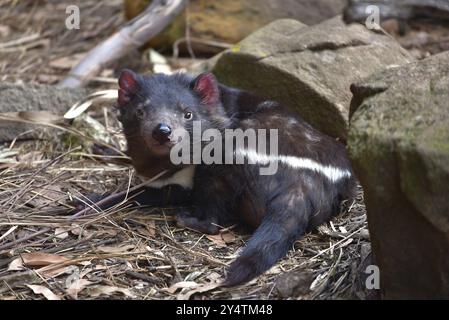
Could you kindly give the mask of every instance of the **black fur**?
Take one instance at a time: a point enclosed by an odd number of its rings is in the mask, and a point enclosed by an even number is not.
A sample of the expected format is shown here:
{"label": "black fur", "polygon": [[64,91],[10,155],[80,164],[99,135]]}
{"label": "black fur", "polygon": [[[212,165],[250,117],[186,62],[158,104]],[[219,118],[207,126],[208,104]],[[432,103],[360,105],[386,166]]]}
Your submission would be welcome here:
{"label": "black fur", "polygon": [[[177,187],[170,195],[173,199],[164,198],[164,203],[179,204],[194,204],[194,212],[184,212],[176,217],[179,225],[209,233],[218,233],[220,225],[224,227],[237,222],[255,231],[241,255],[231,264],[224,285],[233,286],[252,279],[267,270],[286,254],[300,236],[338,214],[341,201],[352,196],[355,185],[353,176],[333,182],[320,173],[307,169],[294,169],[280,162],[277,174],[270,176],[259,175],[259,165],[197,165],[195,173],[193,190],[188,190]],[[311,159],[323,165],[330,165],[352,172],[344,145],[317,131],[296,115],[288,112],[278,104],[239,90],[216,84],[219,90],[218,100],[212,104],[214,91],[209,88],[214,82],[206,83],[209,89],[202,89],[198,84],[198,79],[185,75],[156,75],[148,77],[134,75],[138,91],[129,93],[130,100],[119,105],[120,117],[128,143],[128,152],[138,173],[150,178],[163,169],[170,170],[169,176],[183,167],[171,165],[168,155],[153,154],[148,136],[153,128],[163,119],[175,128],[181,126],[191,131],[191,122],[182,119],[182,114],[187,109],[193,113],[193,119],[202,121],[202,129],[215,128],[221,130],[229,128],[279,129],[279,154]],[[157,197],[164,188],[156,192],[152,189],[139,197],[140,204],[157,205],[163,201]]]}

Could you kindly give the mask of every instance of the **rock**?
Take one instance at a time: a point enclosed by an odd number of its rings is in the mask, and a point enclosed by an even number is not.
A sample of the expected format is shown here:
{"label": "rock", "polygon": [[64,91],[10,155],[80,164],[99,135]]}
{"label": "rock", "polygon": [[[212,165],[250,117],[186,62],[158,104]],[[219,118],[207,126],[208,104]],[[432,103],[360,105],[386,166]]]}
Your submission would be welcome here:
{"label": "rock", "polygon": [[310,287],[314,279],[312,272],[302,271],[297,272],[290,272],[282,274],[278,277],[276,281],[275,288],[278,294],[282,298],[292,298],[304,295],[310,292]]}
{"label": "rock", "polygon": [[354,98],[351,104],[352,115],[348,144],[355,171],[364,189],[372,246],[376,262],[380,269],[380,281],[383,297],[390,299],[424,299],[449,297],[449,203],[448,199],[449,189],[449,51],[423,60],[376,74],[353,86]]}
{"label": "rock", "polygon": [[278,20],[257,31],[230,50],[221,55],[213,69],[219,80],[225,84],[249,90],[276,100],[290,107],[306,120],[318,129],[334,137],[346,138],[350,102],[351,98],[350,84],[378,71],[394,66],[403,64],[414,60],[409,53],[404,50],[391,38],[383,34],[373,32],[358,24],[346,25],[342,21],[340,16],[309,28],[295,20]]}
{"label": "rock", "polygon": [[379,16],[381,20],[390,19],[400,19],[404,20],[409,19],[423,18],[432,19],[449,20],[449,2],[446,0],[372,0],[368,1],[364,0],[349,0],[348,5],[344,11],[344,20],[348,22],[365,22],[368,17],[372,15],[373,10],[369,10],[368,6],[376,6],[379,10]]}
{"label": "rock", "polygon": [[360,261],[353,261],[353,287],[352,289],[355,296],[362,300],[380,300],[380,290],[375,288],[371,288],[367,286],[367,279],[370,283],[369,277],[372,276],[371,269],[368,268],[375,264],[371,249],[371,244],[367,243],[362,243],[360,249]]}
{"label": "rock", "polygon": [[[301,1],[293,0],[274,1],[270,0],[190,0],[188,5],[189,13],[188,17],[190,34],[192,38],[200,39],[201,41],[191,41],[196,52],[217,53],[223,48],[204,44],[205,41],[218,41],[233,44],[238,42],[259,28],[277,19],[284,18],[293,18],[312,25],[342,13],[347,0],[305,0]],[[185,37],[186,23],[186,17],[185,13],[175,19],[168,29],[151,41],[150,45],[157,48],[166,47],[170,48],[176,40]],[[128,19],[133,18],[144,9],[151,0],[125,0],[125,14]]]}
{"label": "rock", "polygon": [[[27,84],[21,85],[4,83],[0,85],[0,113],[24,111],[38,111],[45,110],[55,114],[62,115],[75,103],[87,95],[87,91],[83,89],[63,89],[51,86],[32,84]],[[18,135],[36,127],[37,126],[14,122],[8,122],[0,121],[0,142],[10,141],[16,138]],[[32,133],[25,136],[21,134],[20,138],[29,138],[36,135]]]}

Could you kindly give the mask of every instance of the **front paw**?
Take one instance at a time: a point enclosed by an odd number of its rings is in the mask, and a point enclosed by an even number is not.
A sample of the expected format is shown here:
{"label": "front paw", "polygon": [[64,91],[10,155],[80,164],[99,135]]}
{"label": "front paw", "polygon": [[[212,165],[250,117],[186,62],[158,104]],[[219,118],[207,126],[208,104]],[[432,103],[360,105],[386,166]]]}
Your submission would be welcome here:
{"label": "front paw", "polygon": [[219,229],[214,220],[201,220],[191,214],[187,212],[182,212],[175,215],[176,225],[181,228],[185,228],[194,230],[202,233],[211,234],[219,234]]}
{"label": "front paw", "polygon": [[74,197],[71,202],[69,200],[68,204],[74,207],[74,211],[77,212],[81,211],[91,206],[95,206],[95,203],[101,201],[104,197],[105,196],[94,193],[88,193],[83,195],[76,199]]}
{"label": "front paw", "polygon": [[188,212],[183,211],[183,212],[176,213],[174,217],[175,218],[176,226],[180,228],[187,228],[188,226],[188,222],[191,217],[191,214]]}

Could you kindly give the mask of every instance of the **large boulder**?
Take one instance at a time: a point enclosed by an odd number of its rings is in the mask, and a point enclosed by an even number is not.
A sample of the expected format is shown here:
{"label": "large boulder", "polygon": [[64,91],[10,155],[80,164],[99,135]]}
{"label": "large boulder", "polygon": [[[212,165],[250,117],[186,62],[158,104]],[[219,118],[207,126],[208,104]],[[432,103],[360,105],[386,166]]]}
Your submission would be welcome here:
{"label": "large boulder", "polygon": [[[0,85],[0,113],[27,111],[48,111],[57,115],[62,115],[75,103],[83,98],[88,92],[84,89],[63,89],[52,86],[33,84],[18,84],[4,83]],[[35,128],[35,125],[13,122],[0,121],[0,142],[10,141],[16,138],[20,135],[20,138],[29,138],[37,136],[35,132],[31,132],[25,135],[22,134]]]}
{"label": "large boulder", "polygon": [[449,51],[420,61],[374,75],[352,87],[354,95],[352,106],[353,114],[348,144],[355,171],[364,189],[372,246],[376,262],[380,269],[380,282],[383,296],[387,298],[449,298],[449,134]]}
{"label": "large boulder", "polygon": [[[284,18],[293,18],[312,25],[342,13],[347,0],[284,0],[280,1],[262,0],[190,0],[188,4],[188,25],[191,37],[200,41],[191,41],[196,52],[219,52],[222,48],[205,44],[208,41],[219,41],[233,44],[238,42],[259,28],[277,19]],[[177,18],[162,34],[153,39],[150,43],[154,47],[170,47],[179,39],[185,37],[187,24],[187,18],[185,13]],[[147,0],[125,0],[125,14],[128,19],[133,18],[145,8],[151,1]]]}
{"label": "large boulder", "polygon": [[225,84],[249,90],[281,102],[289,106],[318,129],[334,137],[346,140],[351,96],[350,84],[360,80],[375,72],[412,61],[412,57],[389,36],[371,31],[359,24],[345,25],[339,16],[309,28],[298,21],[286,19],[276,21],[257,31],[230,50],[219,56],[213,69],[219,80]]}
{"label": "large boulder", "polygon": [[364,0],[349,0],[348,5],[344,12],[345,21],[352,22],[357,21],[364,22],[373,12],[368,8],[373,5],[378,7],[381,20],[393,18],[403,20],[420,18],[449,20],[449,2],[445,0],[372,0],[368,1]]}

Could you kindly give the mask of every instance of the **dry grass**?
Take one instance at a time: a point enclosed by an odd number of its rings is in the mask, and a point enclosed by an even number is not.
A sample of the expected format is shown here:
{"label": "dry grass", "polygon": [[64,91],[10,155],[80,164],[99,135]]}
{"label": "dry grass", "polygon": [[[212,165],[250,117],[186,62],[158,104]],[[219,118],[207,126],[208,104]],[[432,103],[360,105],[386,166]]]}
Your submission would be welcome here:
{"label": "dry grass", "polygon": [[[0,80],[43,83],[52,84],[60,80],[76,62],[102,39],[112,34],[115,29],[123,23],[121,7],[122,0],[105,1],[77,0],[72,1],[44,0],[23,0],[19,1],[11,0],[2,0],[0,6]],[[68,30],[65,26],[65,21],[67,17],[66,10],[67,5],[76,5],[80,7],[81,17],[81,30]],[[102,75],[107,77],[111,76],[110,71],[105,71]]]}
{"label": "dry grass", "polygon": [[[231,230],[224,232],[221,237],[211,237],[178,228],[173,224],[169,208],[126,209],[126,205],[106,211],[71,220],[70,199],[86,200],[82,195],[91,191],[110,192],[127,189],[133,180],[132,168],[109,163],[110,161],[62,143],[67,140],[66,133],[42,129],[41,141],[22,142],[4,146],[0,151],[0,161],[5,169],[0,174],[0,299],[40,298],[25,285],[43,285],[57,296],[70,299],[76,297],[74,286],[80,290],[78,297],[87,299],[96,298],[101,293],[103,298],[120,297],[146,299],[166,299],[181,298],[195,290],[222,278],[226,267],[244,244],[247,237]],[[277,298],[277,291],[272,289],[279,274],[295,270],[310,270],[315,280],[314,289],[300,298],[354,298],[353,283],[357,276],[357,267],[363,246],[369,245],[361,193],[356,203],[347,204],[346,211],[331,223],[297,242],[294,250],[268,273],[247,285],[230,289],[215,289],[200,296],[206,298]],[[176,283],[187,288],[182,291],[166,290]],[[50,253],[50,256],[41,256],[34,253]],[[123,139],[114,133],[115,140]],[[110,126],[116,126],[115,120]]]}
{"label": "dry grass", "polygon": [[[78,219],[70,219],[70,199],[84,199],[82,195],[89,191],[100,193],[127,189],[133,180],[132,168],[114,164],[108,159],[92,155],[89,150],[70,143],[66,132],[39,128],[41,140],[17,142],[0,147],[0,299],[42,299],[46,298],[81,299],[109,298],[168,299],[193,297],[203,299],[272,299],[280,298],[275,287],[276,278],[290,271],[310,271],[312,275],[312,290],[291,298],[310,299],[339,299],[356,298],[357,268],[369,246],[365,212],[361,191],[356,203],[347,204],[344,213],[315,233],[309,234],[295,244],[295,248],[270,271],[246,285],[229,289],[213,288],[216,281],[224,276],[226,267],[249,238],[233,230],[225,231],[221,237],[211,237],[178,228],[173,225],[170,208],[127,209],[126,205]],[[0,2],[0,31],[4,34],[0,43],[0,81],[54,83],[64,76],[78,55],[86,52],[102,39],[112,33],[121,22],[121,1],[4,1]],[[124,142],[111,109],[92,114],[106,126],[113,145],[120,148]],[[83,14],[82,29],[77,32],[69,31],[62,27],[65,19],[65,7],[68,2],[80,5]],[[113,80],[113,71],[108,68],[93,85],[108,88]],[[203,293],[194,293],[210,289]]]}

